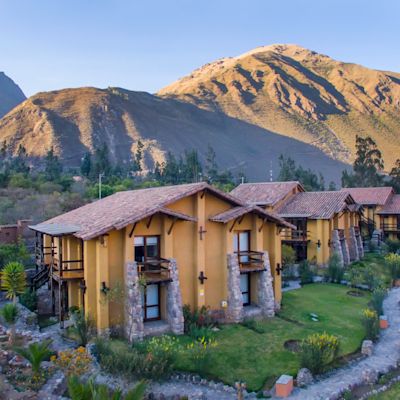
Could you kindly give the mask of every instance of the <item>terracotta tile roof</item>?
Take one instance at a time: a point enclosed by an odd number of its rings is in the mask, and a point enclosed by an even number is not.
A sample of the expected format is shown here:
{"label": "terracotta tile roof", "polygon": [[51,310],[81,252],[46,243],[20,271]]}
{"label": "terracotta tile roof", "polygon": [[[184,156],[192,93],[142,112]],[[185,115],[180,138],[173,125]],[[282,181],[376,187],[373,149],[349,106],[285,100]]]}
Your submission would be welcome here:
{"label": "terracotta tile roof", "polygon": [[321,192],[305,192],[299,193],[290,199],[283,205],[277,209],[278,215],[282,217],[306,217],[312,219],[328,219],[332,218],[334,214],[343,211],[350,204],[354,204],[354,201],[352,197],[349,193],[340,191],[325,191]]}
{"label": "terracotta tile roof", "polygon": [[67,224],[79,227],[74,236],[87,240],[106,233],[113,229],[121,229],[130,224],[157,213],[169,213],[169,215],[192,221],[192,217],[170,210],[164,209],[167,205],[175,202],[183,198],[204,190],[208,191],[236,206],[241,206],[244,204],[239,200],[213,187],[204,182],[199,183],[160,187],[119,192],[105,198],[86,205],[46,221],[39,225],[48,224]]}
{"label": "terracotta tile roof", "polygon": [[284,226],[290,228],[295,229],[295,227],[276,215],[272,213],[268,212],[257,206],[253,205],[249,205],[245,206],[241,206],[235,207],[226,211],[213,216],[209,218],[210,221],[226,223],[234,219],[239,218],[244,215],[248,213],[255,213],[261,217],[265,219],[276,223],[281,226]]}
{"label": "terracotta tile roof", "polygon": [[396,195],[392,195],[388,202],[387,202],[384,206],[377,214],[400,214],[400,195],[398,194],[394,194]]}
{"label": "terracotta tile roof", "polygon": [[291,181],[289,182],[270,182],[250,183],[240,184],[239,186],[232,190],[231,194],[237,197],[248,204],[254,204],[262,206],[273,206],[281,200],[299,185],[301,191],[305,191],[300,183],[296,181]]}
{"label": "terracotta tile roof", "polygon": [[392,187],[371,187],[367,188],[344,188],[340,190],[345,191],[351,194],[355,201],[360,204],[365,205],[384,205],[388,200],[392,193],[394,192]]}

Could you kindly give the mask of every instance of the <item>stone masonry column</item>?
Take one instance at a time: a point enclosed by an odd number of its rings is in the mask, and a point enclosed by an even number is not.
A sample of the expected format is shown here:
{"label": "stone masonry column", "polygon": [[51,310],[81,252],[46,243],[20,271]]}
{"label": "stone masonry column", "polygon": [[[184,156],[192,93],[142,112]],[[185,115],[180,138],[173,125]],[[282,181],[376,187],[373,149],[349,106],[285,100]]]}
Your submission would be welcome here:
{"label": "stone masonry column", "polygon": [[273,287],[273,279],[271,273],[269,255],[266,250],[263,254],[263,265],[265,270],[258,274],[257,288],[258,300],[258,305],[262,311],[262,315],[269,317],[273,317],[275,314],[275,301]]}
{"label": "stone masonry column", "polygon": [[361,233],[358,233],[357,238],[357,245],[360,259],[364,257],[364,250],[363,243],[361,235]]}
{"label": "stone masonry column", "polygon": [[344,237],[341,241],[341,246],[343,254],[343,260],[344,266],[350,264],[350,256],[348,244],[346,238]]}
{"label": "stone masonry column", "polygon": [[342,248],[340,241],[338,229],[337,231],[336,229],[332,231],[331,245],[332,253],[336,253],[339,257],[339,261],[342,267],[344,266],[344,262]]}
{"label": "stone masonry column", "polygon": [[167,318],[171,331],[175,334],[184,334],[184,322],[183,311],[182,298],[179,279],[178,271],[177,267],[177,263],[175,259],[170,259],[170,263],[169,267],[170,275],[172,281],[168,284],[167,289]]}
{"label": "stone masonry column", "polygon": [[228,306],[226,312],[226,318],[228,322],[234,322],[236,323],[241,321],[243,317],[243,302],[242,295],[240,287],[240,271],[238,259],[238,254],[227,254],[228,280]]}
{"label": "stone masonry column", "polygon": [[360,258],[357,240],[356,232],[354,226],[351,226],[349,230],[349,246],[350,260],[353,261],[358,261]]}
{"label": "stone masonry column", "polygon": [[127,339],[131,342],[137,340],[142,340],[144,335],[144,329],[143,314],[141,290],[136,262],[127,262],[125,266],[126,297],[125,312],[125,334]]}

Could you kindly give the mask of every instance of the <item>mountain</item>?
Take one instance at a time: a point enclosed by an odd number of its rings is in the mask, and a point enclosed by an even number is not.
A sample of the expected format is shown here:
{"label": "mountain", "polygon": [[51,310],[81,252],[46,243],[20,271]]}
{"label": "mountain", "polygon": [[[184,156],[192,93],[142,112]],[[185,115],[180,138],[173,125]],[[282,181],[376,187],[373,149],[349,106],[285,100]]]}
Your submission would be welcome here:
{"label": "mountain", "polygon": [[278,45],[260,47],[237,57],[221,59],[205,65],[183,78],[159,91],[158,95],[191,103],[206,110],[213,111],[217,110],[230,116],[280,134],[318,147],[331,157],[346,162],[353,161],[356,134],[372,136],[382,151],[388,170],[399,156],[400,144],[400,73],[372,70],[356,64],[342,62],[296,45]]}
{"label": "mountain", "polygon": [[115,163],[124,163],[130,160],[140,138],[144,144],[144,159],[147,166],[151,167],[155,161],[162,162],[168,149],[177,155],[194,148],[199,151],[200,157],[204,159],[209,143],[215,149],[220,167],[227,168],[234,174],[244,171],[252,180],[268,180],[271,161],[274,172],[278,171],[277,158],[282,152],[292,155],[301,165],[309,165],[313,159],[313,167],[322,172],[328,180],[337,178],[346,165],[329,157],[316,147],[269,131],[263,128],[239,119],[231,117],[219,111],[210,111],[189,103],[165,97],[161,97],[142,92],[133,92],[118,88],[98,89],[89,87],[40,93],[26,100],[0,120],[0,141],[6,141],[15,153],[21,143],[33,158],[43,157],[51,146],[59,154],[64,164],[70,166],[79,166],[83,155],[104,143],[108,145],[110,157]]}
{"label": "mountain", "polygon": [[17,84],[15,84],[13,80],[8,77],[4,72],[0,72],[0,118],[6,114],[17,105],[26,99],[24,94]]}
{"label": "mountain", "polygon": [[179,155],[186,150],[196,148],[203,160],[209,143],[215,149],[220,167],[227,168],[235,174],[242,171],[253,180],[269,179],[271,164],[275,177],[278,170],[278,157],[282,153],[293,158],[300,164],[323,174],[326,180],[340,181],[341,172],[354,158],[355,135],[372,136],[382,151],[388,171],[400,153],[400,74],[369,69],[359,65],[337,61],[329,57],[295,45],[272,45],[257,48],[237,57],[226,58],[207,64],[155,94],[129,91],[121,88],[96,89],[90,87],[39,93],[20,104],[0,120],[0,141],[6,140],[15,152],[22,143],[33,158],[43,157],[52,145],[67,166],[79,166],[83,154],[106,142],[113,162],[130,162],[139,138],[145,143],[145,164],[149,168],[157,161],[164,161],[167,150]]}

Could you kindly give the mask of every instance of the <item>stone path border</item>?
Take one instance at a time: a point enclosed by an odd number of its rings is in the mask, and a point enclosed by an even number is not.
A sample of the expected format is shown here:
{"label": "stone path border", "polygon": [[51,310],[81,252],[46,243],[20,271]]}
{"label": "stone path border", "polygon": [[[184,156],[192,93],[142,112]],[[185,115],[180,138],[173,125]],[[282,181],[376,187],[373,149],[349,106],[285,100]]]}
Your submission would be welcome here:
{"label": "stone path border", "polygon": [[341,368],[325,378],[315,383],[304,389],[296,388],[292,394],[288,399],[297,400],[337,400],[346,391],[367,382],[372,377],[376,377],[380,374],[384,374],[397,367],[397,364],[400,359],[400,288],[394,288],[389,293],[384,302],[384,309],[389,321],[389,328],[381,332],[381,336],[375,347],[372,355],[347,367]]}

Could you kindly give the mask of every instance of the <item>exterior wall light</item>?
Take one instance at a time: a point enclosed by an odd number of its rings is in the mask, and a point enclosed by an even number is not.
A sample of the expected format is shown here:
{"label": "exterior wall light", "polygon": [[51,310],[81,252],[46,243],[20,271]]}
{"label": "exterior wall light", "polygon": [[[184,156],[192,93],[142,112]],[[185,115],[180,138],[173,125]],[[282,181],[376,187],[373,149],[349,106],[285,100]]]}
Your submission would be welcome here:
{"label": "exterior wall light", "polygon": [[317,247],[320,248],[321,246],[321,242],[319,238],[317,242]]}
{"label": "exterior wall light", "polygon": [[106,295],[110,290],[110,288],[106,286],[106,282],[103,281],[101,285],[101,287],[100,291],[104,294]]}

